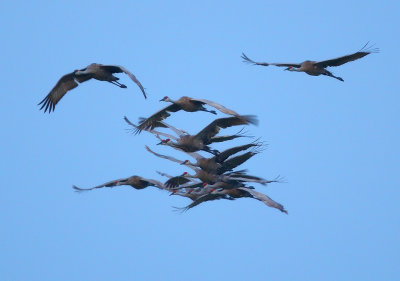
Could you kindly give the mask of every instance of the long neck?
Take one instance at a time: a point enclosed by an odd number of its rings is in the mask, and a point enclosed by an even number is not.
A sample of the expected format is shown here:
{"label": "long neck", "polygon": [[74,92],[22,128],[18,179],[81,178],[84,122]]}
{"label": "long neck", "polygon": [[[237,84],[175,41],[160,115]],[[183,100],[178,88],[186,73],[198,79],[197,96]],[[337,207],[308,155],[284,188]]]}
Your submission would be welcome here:
{"label": "long neck", "polygon": [[80,70],[79,70],[74,73],[75,75],[80,76],[78,75],[83,75],[88,74],[87,68],[84,69]]}
{"label": "long neck", "polygon": [[169,102],[170,102],[175,104],[176,102],[176,100],[171,100],[173,99],[169,98],[164,101]]}

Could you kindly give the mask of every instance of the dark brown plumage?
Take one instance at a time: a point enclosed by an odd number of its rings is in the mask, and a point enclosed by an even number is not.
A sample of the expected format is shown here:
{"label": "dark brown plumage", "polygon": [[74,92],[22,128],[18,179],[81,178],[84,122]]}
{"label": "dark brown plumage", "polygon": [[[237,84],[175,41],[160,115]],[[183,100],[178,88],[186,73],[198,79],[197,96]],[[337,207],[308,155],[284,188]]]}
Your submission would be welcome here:
{"label": "dark brown plumage", "polygon": [[336,67],[344,64],[361,58],[371,53],[375,53],[379,52],[379,49],[370,47],[367,47],[368,42],[361,50],[352,54],[347,55],[332,59],[321,61],[313,61],[307,60],[301,63],[274,63],[260,62],[256,62],[250,59],[242,52],[242,57],[246,63],[251,63],[257,65],[265,66],[274,65],[280,67],[288,67],[284,70],[300,72],[304,72],[310,75],[314,76],[325,75],[339,80],[344,81],[341,77],[334,76],[332,73],[325,69],[327,67]]}
{"label": "dark brown plumage", "polygon": [[163,120],[170,116],[170,113],[175,112],[182,110],[188,112],[204,111],[209,113],[216,114],[215,110],[209,110],[204,107],[206,104],[213,107],[222,112],[229,115],[238,116],[239,114],[234,111],[223,106],[215,102],[204,99],[197,99],[184,96],[177,100],[173,100],[166,96],[159,101],[171,102],[172,104],[158,111],[149,117],[147,118],[141,118],[140,122],[135,131],[135,133],[139,133],[143,130],[148,129],[153,129],[159,125],[158,122]]}
{"label": "dark brown plumage", "polygon": [[75,70],[74,72],[64,75],[60,79],[50,92],[38,105],[42,105],[40,109],[44,109],[44,112],[48,111],[49,113],[54,110],[56,105],[62,98],[67,92],[77,87],[81,83],[89,80],[93,78],[94,79],[102,81],[106,81],[115,85],[121,88],[127,88],[125,85],[118,82],[119,78],[114,76],[113,73],[125,73],[138,85],[142,92],[145,98],[147,98],[144,88],[141,84],[132,73],[125,68],[121,66],[111,65],[104,65],[94,63],[83,69],[79,70]]}
{"label": "dark brown plumage", "polygon": [[105,183],[100,185],[89,188],[80,188],[74,185],[73,186],[74,189],[79,192],[82,191],[87,191],[99,188],[108,187],[112,187],[124,185],[128,185],[136,189],[143,189],[149,186],[156,186],[160,188],[163,188],[163,184],[160,182],[155,180],[149,179],[144,178],[139,176],[131,176],[131,177],[114,180]]}

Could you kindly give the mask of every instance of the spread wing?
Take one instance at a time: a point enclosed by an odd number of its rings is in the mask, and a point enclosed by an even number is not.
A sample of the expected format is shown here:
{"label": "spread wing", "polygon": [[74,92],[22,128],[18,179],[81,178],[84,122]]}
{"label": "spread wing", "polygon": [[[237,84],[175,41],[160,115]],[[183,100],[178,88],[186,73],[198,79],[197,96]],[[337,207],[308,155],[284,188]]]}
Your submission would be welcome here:
{"label": "spread wing", "polygon": [[246,153],[233,157],[227,160],[222,163],[222,167],[218,169],[218,174],[222,174],[227,171],[229,171],[239,166],[248,160],[253,156],[257,154],[253,152],[246,152]]}
{"label": "spread wing", "polygon": [[[153,151],[146,145],[145,147],[147,151],[153,154],[158,157],[165,159],[181,164],[184,162],[180,160],[173,157],[160,154]],[[194,167],[191,165],[185,165],[195,170],[196,171],[195,167]]]}
{"label": "spread wing", "polygon": [[257,146],[261,146],[259,144],[255,143],[249,143],[251,144],[242,145],[227,149],[221,152],[221,153],[214,157],[215,161],[220,163],[226,160],[227,158],[236,153],[247,149],[251,147]]}
{"label": "spread wing", "polygon": [[155,186],[161,189],[166,189],[166,188],[163,183],[160,182],[156,180],[144,178],[141,178],[141,181],[144,182],[148,183],[150,185]]}
{"label": "spread wing", "polygon": [[128,75],[131,79],[133,81],[138,85],[142,92],[145,98],[147,98],[146,93],[144,88],[140,82],[130,71],[125,68],[121,66],[115,65],[102,65],[101,67],[113,73],[122,73],[122,72]]}
{"label": "spread wing", "polygon": [[271,199],[271,198],[264,194],[251,189],[245,188],[240,187],[239,189],[244,190],[251,194],[253,198],[258,200],[262,202],[268,206],[271,207],[275,208],[287,214],[288,214],[287,210],[284,209],[284,206],[277,202]]}
{"label": "spread wing", "polygon": [[142,130],[151,129],[155,128],[157,126],[157,122],[161,121],[165,119],[171,115],[167,112],[175,112],[180,111],[181,107],[175,104],[172,104],[158,111],[149,117],[145,119],[142,119],[137,128],[136,134],[140,133]]}
{"label": "spread wing", "polygon": [[195,200],[190,204],[185,207],[181,208],[179,208],[175,207],[176,210],[184,212],[204,202],[209,201],[223,199],[228,199],[233,200],[229,196],[225,194],[213,193],[209,193],[202,196],[201,196]]}
{"label": "spread wing", "polygon": [[191,180],[185,177],[181,176],[175,176],[177,177],[173,177],[166,181],[164,185],[168,188],[173,188],[178,187],[183,184],[190,182],[191,182]]}
{"label": "spread wing", "polygon": [[256,116],[250,115],[246,115],[242,116],[237,116],[233,117],[221,118],[217,119],[212,122],[197,134],[196,137],[202,140],[206,143],[207,142],[219,132],[220,128],[226,128],[239,125],[253,124],[257,124],[258,122]]}
{"label": "spread wing", "polygon": [[55,109],[55,106],[67,92],[77,87],[79,83],[85,82],[91,78],[90,75],[83,75],[75,76],[73,72],[61,77],[57,83],[50,92],[38,105],[42,105],[40,109],[41,111],[44,107],[44,112],[48,111],[49,113]]}
{"label": "spread wing", "polygon": [[80,188],[74,185],[72,186],[75,191],[79,192],[92,190],[94,189],[106,187],[112,187],[116,186],[123,185],[123,182],[128,180],[128,178],[121,178],[123,179],[119,179],[107,182],[103,184],[89,188]]}
{"label": "spread wing", "polygon": [[[156,137],[160,139],[159,137],[160,135],[174,140],[178,140],[179,139],[174,136],[166,133],[160,132],[149,128],[145,129],[145,130],[155,135],[156,135]],[[137,133],[139,129],[138,128],[140,127],[134,124],[125,116],[124,115],[124,120],[131,126],[135,129],[128,128],[130,129],[127,130],[131,130],[133,133]]]}
{"label": "spread wing", "polygon": [[204,104],[206,104],[210,106],[215,108],[221,112],[223,112],[223,113],[235,116],[239,116],[240,115],[236,112],[223,106],[222,105],[212,101],[205,99],[194,99],[192,98],[191,100],[200,102]]}
{"label": "spread wing", "polygon": [[301,64],[297,63],[274,63],[260,62],[256,62],[250,59],[249,59],[243,52],[241,57],[242,57],[245,63],[248,63],[256,65],[267,66],[272,65],[282,67],[288,67],[292,66],[293,67],[300,68],[301,66]]}
{"label": "spread wing", "polygon": [[329,66],[334,67],[342,65],[348,62],[356,60],[361,58],[371,53],[375,53],[379,52],[379,49],[375,48],[366,48],[368,44],[368,42],[361,50],[352,54],[347,55],[336,58],[318,62],[315,64],[317,65],[324,68]]}

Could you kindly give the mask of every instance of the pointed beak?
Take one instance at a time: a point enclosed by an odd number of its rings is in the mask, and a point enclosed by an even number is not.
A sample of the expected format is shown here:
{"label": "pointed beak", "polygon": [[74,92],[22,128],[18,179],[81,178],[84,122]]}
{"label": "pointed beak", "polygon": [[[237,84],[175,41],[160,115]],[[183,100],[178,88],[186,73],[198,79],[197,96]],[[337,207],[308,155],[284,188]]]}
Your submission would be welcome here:
{"label": "pointed beak", "polygon": [[285,68],[287,69],[283,69],[287,71],[290,70],[290,67]]}
{"label": "pointed beak", "polygon": [[161,142],[157,143],[157,145],[159,145],[163,144],[162,140]]}
{"label": "pointed beak", "polygon": [[185,165],[185,162],[181,162],[183,163],[180,163],[180,165]]}
{"label": "pointed beak", "polygon": [[160,101],[164,101],[164,99],[160,99],[162,100],[158,100]]}

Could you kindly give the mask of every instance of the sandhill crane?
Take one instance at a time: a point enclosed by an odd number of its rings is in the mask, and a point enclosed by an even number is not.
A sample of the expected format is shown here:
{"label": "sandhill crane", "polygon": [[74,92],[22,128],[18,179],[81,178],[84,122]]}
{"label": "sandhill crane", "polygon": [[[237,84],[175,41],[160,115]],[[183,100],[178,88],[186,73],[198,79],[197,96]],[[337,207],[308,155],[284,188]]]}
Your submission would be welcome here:
{"label": "sandhill crane", "polygon": [[[169,128],[175,132],[179,137],[152,129],[148,128],[144,130],[153,134],[161,141],[159,144],[169,145],[175,149],[188,153],[190,152],[180,147],[174,146],[171,140],[178,142],[185,136],[189,136],[189,133],[181,129],[176,128],[171,125],[164,123],[166,122],[157,121],[157,127],[164,127]],[[209,139],[209,144],[216,142],[221,142],[230,140],[241,137],[252,137],[250,136],[245,136],[241,129],[239,132],[233,135],[218,136],[214,136]],[[134,124],[125,116],[124,119],[129,125],[133,127],[133,129],[129,128],[128,130],[132,131],[136,131],[138,126]],[[217,150],[211,150],[209,146],[205,145],[203,149],[199,149],[215,154],[219,154]],[[161,139],[160,136],[166,137],[168,139]],[[250,122],[256,122],[256,119]]]}
{"label": "sandhill crane", "polygon": [[251,182],[258,183],[264,185],[276,182],[280,182],[280,177],[278,177],[273,180],[266,180],[259,177],[246,174],[245,170],[229,172],[230,173],[219,174],[208,172],[198,168],[190,167],[194,170],[195,174],[192,175],[186,172],[179,176],[173,177],[163,184],[168,188],[183,188],[178,186],[189,182],[189,179],[200,179],[202,182],[212,184],[218,182],[223,182],[230,183],[231,186],[236,187],[240,187],[244,185],[243,182]]}
{"label": "sandhill crane", "polygon": [[182,165],[195,166],[199,167],[203,170],[214,173],[219,174],[229,171],[239,166],[248,160],[252,157],[258,153],[256,152],[250,151],[243,154],[236,156],[230,158],[226,160],[218,159],[221,153],[215,156],[210,158],[206,158],[202,157],[197,159],[197,164],[192,163],[188,160],[186,160],[181,163]]}
{"label": "sandhill crane", "polygon": [[269,206],[277,209],[284,213],[288,214],[287,210],[279,203],[273,200],[265,194],[256,191],[251,187],[233,187],[228,183],[218,182],[212,185],[204,184],[204,188],[207,192],[198,193],[202,196],[189,196],[187,192],[179,194],[179,192],[177,195],[188,197],[194,201],[185,207],[181,208],[175,208],[183,212],[188,210],[204,202],[213,200],[224,199],[232,200],[240,198],[252,198],[260,201]]}
{"label": "sandhill crane", "polygon": [[121,88],[127,88],[127,86],[118,82],[119,78],[114,76],[113,73],[125,73],[138,85],[142,92],[145,98],[147,98],[144,88],[134,75],[130,71],[125,68],[121,66],[113,65],[105,65],[93,63],[87,67],[62,76],[54,87],[50,92],[38,105],[42,104],[40,110],[44,108],[44,112],[48,111],[49,113],[54,110],[56,105],[67,92],[77,87],[79,83],[87,81],[93,78],[94,79],[102,81],[106,81],[115,85]]}
{"label": "sandhill crane", "polygon": [[204,99],[196,99],[184,96],[177,100],[173,100],[166,96],[159,101],[171,102],[172,104],[158,111],[149,117],[147,118],[141,118],[139,124],[135,133],[139,133],[145,129],[154,129],[156,121],[161,121],[165,119],[170,116],[170,112],[176,112],[182,110],[189,112],[203,111],[213,113],[211,114],[216,114],[216,112],[212,110],[208,110],[203,106],[206,104],[213,107],[221,112],[226,114],[236,116],[240,115],[234,111],[223,106],[222,105],[212,101]]}
{"label": "sandhill crane", "polygon": [[234,147],[226,150],[213,157],[209,158],[202,157],[200,154],[193,152],[187,153],[196,159],[196,163],[192,163],[188,160],[182,161],[173,157],[157,153],[153,151],[147,146],[145,146],[146,150],[151,153],[158,157],[165,159],[193,168],[198,167],[205,171],[218,174],[222,174],[235,168],[242,164],[253,156],[259,152],[257,151],[251,151],[231,158],[227,160],[229,156],[242,150],[245,150],[251,147],[258,146],[261,144],[254,143],[250,143],[250,144]]}
{"label": "sandhill crane", "polygon": [[371,53],[375,53],[379,52],[379,49],[370,47],[367,47],[368,43],[359,51],[351,54],[336,58],[322,61],[313,61],[307,60],[301,63],[274,63],[260,62],[256,62],[250,59],[243,53],[241,57],[244,59],[244,62],[249,63],[256,65],[266,66],[273,65],[281,67],[288,67],[284,70],[300,72],[304,72],[310,75],[314,76],[325,75],[339,80],[344,81],[341,77],[334,76],[333,74],[326,69],[326,67],[334,67],[339,66],[348,62],[356,60],[361,58]]}
{"label": "sandhill crane", "polygon": [[[256,124],[258,122],[256,117],[251,115],[242,115],[244,116],[239,116],[223,118],[216,119],[195,135],[181,134],[179,139],[175,142],[173,142],[169,139],[163,140],[158,144],[173,146],[187,152],[195,152],[199,150],[203,150],[213,154],[217,156],[219,152],[215,150],[211,150],[208,146],[211,142],[221,141],[221,139],[214,138],[219,132],[220,128],[226,128],[239,125]],[[228,140],[233,138],[229,138],[224,137],[222,141]]]}
{"label": "sandhill crane", "polygon": [[79,192],[82,191],[87,191],[99,188],[108,187],[113,187],[123,185],[127,185],[131,186],[136,189],[143,189],[149,186],[155,186],[161,189],[164,189],[164,185],[160,182],[152,179],[148,179],[138,176],[131,176],[131,177],[114,180],[105,183],[100,185],[89,188],[80,188],[74,185],[73,186],[74,189]]}

